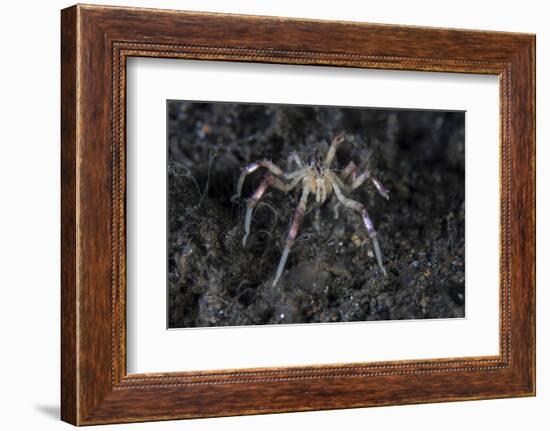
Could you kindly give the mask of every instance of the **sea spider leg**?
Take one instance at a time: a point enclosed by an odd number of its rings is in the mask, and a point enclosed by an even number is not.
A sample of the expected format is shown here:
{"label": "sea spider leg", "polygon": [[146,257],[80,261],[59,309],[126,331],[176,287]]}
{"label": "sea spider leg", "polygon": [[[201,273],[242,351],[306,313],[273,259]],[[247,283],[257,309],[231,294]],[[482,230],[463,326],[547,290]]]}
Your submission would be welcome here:
{"label": "sea spider leg", "polygon": [[362,218],[368,234],[372,241],[378,265],[382,271],[384,275],[387,275],[386,271],[382,263],[382,255],[379,244],[377,238],[377,234],[375,230],[372,222],[364,205],[354,200],[345,197],[340,189],[337,184],[333,184],[333,189],[337,198],[343,205],[347,207],[355,210],[361,214]]}
{"label": "sea spider leg", "polygon": [[358,188],[366,179],[370,179],[374,185],[380,195],[386,199],[389,199],[389,191],[384,187],[380,181],[371,175],[368,169],[366,169],[358,176],[357,176],[351,185],[351,190]]}
{"label": "sea spider leg", "polygon": [[281,191],[285,193],[287,193],[292,190],[300,183],[303,178],[305,174],[306,173],[302,173],[299,175],[294,177],[291,182],[287,184],[278,178],[274,177],[273,176],[273,180],[272,187],[276,188]]}
{"label": "sea spider leg", "polygon": [[302,161],[296,152],[294,152],[296,151],[292,152],[288,158],[287,163],[288,161],[288,166],[290,167],[293,161],[298,167],[299,168],[303,168],[304,166]]}
{"label": "sea spider leg", "polygon": [[268,173],[247,203],[247,208],[245,216],[244,234],[242,242],[244,248],[250,232],[250,226],[254,207],[262,197],[269,186],[271,186],[286,193],[296,187],[301,180],[301,176],[296,178],[290,183],[288,185],[278,178]]}
{"label": "sea spider leg", "polygon": [[376,178],[371,175],[368,169],[366,169],[357,176],[357,166],[354,162],[349,162],[340,175],[340,179],[345,182],[351,176],[351,190],[354,190],[358,187],[365,182],[365,180],[370,178],[376,189],[381,196],[387,199],[391,198],[389,197],[389,190],[385,188],[383,184]]}
{"label": "sea spider leg", "polygon": [[326,168],[330,167],[336,153],[336,151],[339,145],[343,142],[344,142],[345,136],[344,138],[344,133],[341,133],[335,137],[332,141],[328,151],[323,165]]}
{"label": "sea spider leg", "polygon": [[379,194],[388,200],[389,200],[389,190],[385,188],[381,182],[376,178],[375,177],[371,177],[371,182],[372,182],[379,193]]}
{"label": "sea spider leg", "polygon": [[329,179],[329,184],[335,184],[342,190],[347,193],[351,192],[350,186],[344,183],[344,182],[335,172],[331,171],[327,171],[325,174]]}
{"label": "sea spider leg", "polygon": [[276,176],[284,176],[284,172],[277,166],[269,160],[261,160],[252,163],[246,166],[241,173],[238,182],[237,188],[237,192],[232,198],[232,200],[237,199],[241,196],[242,189],[246,176],[252,173],[258,169],[258,168],[263,167],[267,169]]}
{"label": "sea spider leg", "polygon": [[250,164],[243,169],[239,178],[237,186],[237,193],[231,197],[232,202],[233,201],[241,197],[242,189],[246,176],[255,171],[261,167],[268,169],[272,174],[278,177],[283,177],[289,180],[297,177],[301,175],[305,172],[306,168],[303,168],[288,174],[286,174],[276,165],[270,161],[266,160],[261,160]]}
{"label": "sea spider leg", "polygon": [[273,180],[273,176],[268,174],[263,180],[260,185],[255,191],[252,196],[247,203],[247,208],[245,217],[244,234],[242,241],[243,248],[245,247],[247,239],[249,235],[252,215],[253,210],[257,203],[261,198]]}
{"label": "sea spider leg", "polygon": [[357,172],[357,168],[356,164],[352,161],[350,161],[343,170],[340,175],[340,179],[345,182],[351,174],[351,181],[354,181],[356,177]]}
{"label": "sea spider leg", "polygon": [[339,218],[339,213],[340,201],[336,201],[333,206],[333,215],[335,220],[338,220]]}
{"label": "sea spider leg", "polygon": [[272,285],[276,285],[284,269],[288,255],[297,235],[299,227],[304,216],[307,203],[308,196],[310,192],[309,182],[305,181],[299,204],[294,214],[283,252],[280,259],[275,278]]}

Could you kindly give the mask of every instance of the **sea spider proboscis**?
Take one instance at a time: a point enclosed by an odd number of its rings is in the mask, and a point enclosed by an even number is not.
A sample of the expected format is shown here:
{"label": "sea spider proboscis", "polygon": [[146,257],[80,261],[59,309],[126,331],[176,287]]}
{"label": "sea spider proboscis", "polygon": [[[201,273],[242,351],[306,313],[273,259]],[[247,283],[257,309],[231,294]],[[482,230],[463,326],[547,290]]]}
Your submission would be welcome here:
{"label": "sea spider proboscis", "polygon": [[364,205],[345,196],[361,185],[369,178],[379,194],[389,200],[389,191],[366,169],[360,171],[354,162],[350,161],[340,173],[330,168],[338,146],[345,140],[343,132],[333,139],[324,160],[315,159],[305,165],[296,153],[291,153],[290,160],[298,166],[297,170],[289,173],[285,172],[269,160],[260,160],[246,166],[243,170],[238,181],[236,194],[232,199],[238,199],[241,195],[243,184],[246,176],[262,167],[268,170],[260,185],[248,200],[244,228],[244,234],[242,242],[244,247],[250,232],[250,227],[253,209],[269,187],[274,188],[287,193],[299,185],[303,188],[298,206],[295,211],[273,283],[274,287],[280,278],[284,269],[287,258],[297,236],[298,230],[304,216],[309,195],[314,193],[316,201],[320,206],[333,192],[341,204],[358,212],[361,216],[368,234],[372,241],[377,262],[383,274],[387,274],[382,262],[382,255],[374,226]]}

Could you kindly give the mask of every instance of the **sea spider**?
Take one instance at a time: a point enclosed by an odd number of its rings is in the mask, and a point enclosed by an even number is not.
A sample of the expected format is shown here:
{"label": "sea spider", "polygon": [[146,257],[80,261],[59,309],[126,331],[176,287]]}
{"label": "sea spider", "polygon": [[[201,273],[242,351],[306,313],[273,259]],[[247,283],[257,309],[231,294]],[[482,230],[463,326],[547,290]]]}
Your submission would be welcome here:
{"label": "sea spider", "polygon": [[338,147],[344,140],[344,133],[336,136],[332,141],[324,161],[316,159],[305,165],[296,153],[292,153],[289,159],[298,166],[298,170],[287,174],[269,160],[261,160],[250,164],[243,169],[237,184],[237,192],[233,199],[238,199],[241,194],[244,181],[246,176],[262,167],[268,170],[261,183],[247,202],[247,206],[242,243],[244,248],[250,232],[250,227],[253,209],[269,187],[274,188],[287,193],[299,185],[302,185],[302,194],[297,208],[294,214],[283,252],[280,259],[273,284],[275,286],[283,272],[288,255],[295,240],[306,209],[308,197],[311,192],[315,194],[316,201],[319,205],[325,202],[332,192],[341,204],[358,212],[361,216],[368,234],[372,241],[377,263],[384,275],[387,275],[382,262],[382,255],[373,224],[364,205],[345,196],[361,185],[369,178],[379,194],[389,200],[388,190],[366,169],[360,172],[354,161],[350,161],[341,173],[330,168]]}

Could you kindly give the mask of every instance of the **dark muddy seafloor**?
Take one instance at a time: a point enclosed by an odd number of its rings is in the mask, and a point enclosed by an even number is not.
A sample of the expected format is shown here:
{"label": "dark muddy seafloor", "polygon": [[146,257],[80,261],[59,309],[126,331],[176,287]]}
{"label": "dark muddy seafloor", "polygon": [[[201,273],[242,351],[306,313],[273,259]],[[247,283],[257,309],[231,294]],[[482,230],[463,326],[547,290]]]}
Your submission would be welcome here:
{"label": "dark muddy seafloor", "polygon": [[[170,328],[263,324],[464,317],[465,246],[464,225],[465,172],[464,113],[452,112],[364,109],[182,102],[169,101],[169,110],[168,307],[168,324]],[[341,169],[351,160],[362,167],[368,167],[390,191],[390,200],[383,199],[368,181],[349,196],[366,204],[377,231],[387,275],[383,275],[376,262],[368,235],[359,215],[351,210],[341,207],[337,218],[334,210],[335,196],[317,209],[314,196],[310,197],[307,211],[281,278],[276,286],[272,284],[292,216],[300,195],[299,188],[287,195],[271,188],[254,211],[247,247],[241,246],[246,201],[260,182],[263,172],[256,172],[246,179],[241,200],[234,204],[231,200],[241,169],[250,162],[265,158],[290,171],[287,156],[294,150],[305,160],[317,153],[324,155],[333,136],[345,131],[346,141],[338,149],[333,168]]]}

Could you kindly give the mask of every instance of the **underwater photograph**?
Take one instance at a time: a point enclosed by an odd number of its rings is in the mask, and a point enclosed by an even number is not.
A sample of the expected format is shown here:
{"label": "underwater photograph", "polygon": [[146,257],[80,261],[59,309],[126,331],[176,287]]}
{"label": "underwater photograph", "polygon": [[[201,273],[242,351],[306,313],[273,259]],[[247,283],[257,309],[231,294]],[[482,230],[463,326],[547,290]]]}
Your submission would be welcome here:
{"label": "underwater photograph", "polygon": [[455,318],[465,318],[465,112],[453,111],[181,101],[169,100],[167,104],[167,159],[168,328],[177,328]]}

